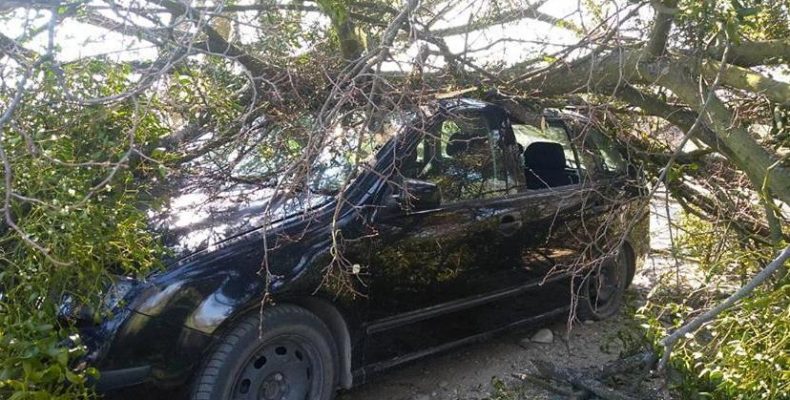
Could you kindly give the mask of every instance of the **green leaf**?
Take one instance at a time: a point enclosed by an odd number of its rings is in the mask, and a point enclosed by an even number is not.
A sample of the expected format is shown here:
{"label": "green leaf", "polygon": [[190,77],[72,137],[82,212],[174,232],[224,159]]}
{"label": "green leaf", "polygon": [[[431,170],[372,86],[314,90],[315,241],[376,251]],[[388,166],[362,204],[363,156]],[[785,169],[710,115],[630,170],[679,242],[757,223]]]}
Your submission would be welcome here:
{"label": "green leaf", "polygon": [[80,375],[76,374],[69,370],[66,370],[65,374],[66,378],[70,383],[75,384],[81,384],[85,382],[85,378]]}
{"label": "green leaf", "polygon": [[555,63],[557,60],[557,58],[549,55],[543,55],[542,58],[544,62],[549,63]]}

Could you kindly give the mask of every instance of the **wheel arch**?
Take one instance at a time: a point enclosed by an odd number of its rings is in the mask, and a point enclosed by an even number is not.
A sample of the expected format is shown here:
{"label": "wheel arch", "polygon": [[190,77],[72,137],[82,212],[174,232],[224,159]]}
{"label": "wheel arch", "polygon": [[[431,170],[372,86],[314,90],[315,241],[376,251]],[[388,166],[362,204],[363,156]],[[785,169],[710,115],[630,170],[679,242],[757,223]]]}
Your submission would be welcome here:
{"label": "wheel arch", "polygon": [[[281,305],[289,304],[303,308],[317,317],[326,325],[332,335],[332,340],[336,344],[339,356],[339,387],[346,390],[353,386],[351,336],[348,324],[342,313],[328,301],[314,296],[286,298],[274,304],[263,307],[277,307]],[[261,305],[259,302],[240,310],[224,320],[220,326],[215,330],[214,335],[218,336],[222,335],[239,320],[252,313],[259,313]]]}
{"label": "wheel arch", "polygon": [[288,303],[303,307],[315,315],[324,322],[329,329],[338,350],[340,371],[339,382],[340,387],[344,389],[350,389],[353,385],[352,362],[352,351],[351,336],[348,324],[341,312],[333,305],[329,302],[321,298],[311,296],[291,299],[286,302]]}

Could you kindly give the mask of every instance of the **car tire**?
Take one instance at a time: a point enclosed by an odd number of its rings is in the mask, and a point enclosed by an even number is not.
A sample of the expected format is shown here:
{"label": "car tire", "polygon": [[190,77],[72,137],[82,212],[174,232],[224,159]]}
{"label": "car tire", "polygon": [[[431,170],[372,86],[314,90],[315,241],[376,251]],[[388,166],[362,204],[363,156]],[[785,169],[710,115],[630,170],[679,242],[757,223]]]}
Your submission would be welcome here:
{"label": "car tire", "polygon": [[635,276],[637,267],[636,258],[634,251],[631,246],[626,243],[623,245],[622,250],[625,254],[627,262],[627,276],[625,288],[628,289],[631,285]]}
{"label": "car tire", "polygon": [[263,311],[262,318],[257,312],[244,317],[229,329],[206,359],[194,382],[191,400],[276,399],[293,400],[329,400],[333,398],[337,387],[339,366],[337,348],[328,327],[316,316],[303,308],[292,305],[270,306]]}
{"label": "car tire", "polygon": [[601,320],[611,317],[619,311],[629,279],[629,267],[630,259],[627,252],[623,249],[615,254],[606,258],[598,265],[586,274],[581,283],[577,304],[577,315],[580,320]]}

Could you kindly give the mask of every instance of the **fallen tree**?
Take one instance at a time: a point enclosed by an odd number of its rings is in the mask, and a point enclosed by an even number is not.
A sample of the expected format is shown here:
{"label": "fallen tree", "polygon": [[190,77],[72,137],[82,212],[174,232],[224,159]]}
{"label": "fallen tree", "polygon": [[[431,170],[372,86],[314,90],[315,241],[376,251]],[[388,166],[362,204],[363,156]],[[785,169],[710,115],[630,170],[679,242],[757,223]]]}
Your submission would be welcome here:
{"label": "fallen tree", "polygon": [[[606,385],[605,380],[613,376],[627,374],[636,375],[632,380],[641,381],[650,374],[656,373],[663,374],[668,363],[673,347],[680,340],[694,334],[707,323],[711,322],[718,315],[752,293],[756,288],[767,281],[769,277],[784,266],[790,257],[790,245],[780,252],[774,260],[746,284],[717,305],[685,323],[670,334],[660,340],[661,355],[651,349],[604,365],[581,370],[557,366],[545,360],[532,360],[533,364],[538,371],[538,375],[526,373],[514,374],[516,378],[529,382],[561,395],[581,399],[593,395],[601,399],[616,400],[636,399],[630,391],[616,390]],[[573,389],[565,388],[570,385]]]}
{"label": "fallen tree", "polygon": [[[155,266],[157,256],[152,238],[142,233],[143,218],[135,204],[155,201],[162,175],[173,174],[249,182],[284,190],[297,190],[311,175],[306,166],[331,142],[329,133],[342,126],[354,135],[375,136],[388,112],[404,109],[417,110],[438,98],[464,96],[491,99],[517,114],[545,106],[570,104],[615,135],[643,165],[655,191],[663,183],[690,213],[733,224],[746,243],[780,249],[787,240],[787,206],[790,202],[790,166],[788,162],[790,87],[786,78],[790,49],[790,19],[787,2],[730,1],[608,1],[563,11],[566,2],[539,0],[528,2],[402,2],[321,0],[300,2],[188,2],[172,0],[82,2],[41,0],[2,3],[0,16],[5,22],[22,21],[15,29],[0,33],[1,76],[0,157],[3,167],[0,257],[6,265],[0,288],[13,287],[17,302],[6,302],[2,311],[7,326],[23,326],[26,319],[49,325],[56,312],[50,304],[70,281],[87,289],[108,273],[107,263],[126,273],[141,273]],[[104,54],[67,56],[68,50],[82,45],[58,33],[75,25],[96,36],[117,38],[122,47]],[[258,151],[274,164],[262,174],[247,175],[241,161]],[[782,275],[784,259],[780,256],[754,277],[756,281],[735,294],[741,297],[771,275]],[[664,340],[663,367],[676,339],[706,321],[693,320]],[[30,344],[46,336],[49,344],[61,340],[53,330],[18,329]],[[69,391],[48,375],[38,376],[43,391]],[[737,301],[738,297],[706,312],[706,320]],[[36,359],[43,370],[58,357],[49,355]],[[24,351],[0,347],[9,361]],[[683,133],[660,137],[672,125]],[[526,34],[534,25],[550,34]],[[98,219],[85,220],[89,209]],[[101,226],[108,219],[118,227]],[[137,46],[151,51],[135,54]],[[17,372],[21,363],[7,365]]]}

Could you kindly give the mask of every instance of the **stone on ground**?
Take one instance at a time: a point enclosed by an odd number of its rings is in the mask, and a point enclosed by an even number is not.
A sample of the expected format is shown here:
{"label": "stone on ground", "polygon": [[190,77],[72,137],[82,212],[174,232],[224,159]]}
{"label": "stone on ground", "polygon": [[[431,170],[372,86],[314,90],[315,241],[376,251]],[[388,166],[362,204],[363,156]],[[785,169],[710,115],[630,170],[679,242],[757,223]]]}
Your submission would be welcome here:
{"label": "stone on ground", "polygon": [[554,337],[553,333],[550,329],[544,328],[538,331],[531,337],[531,341],[537,343],[541,343],[548,344],[553,343]]}

